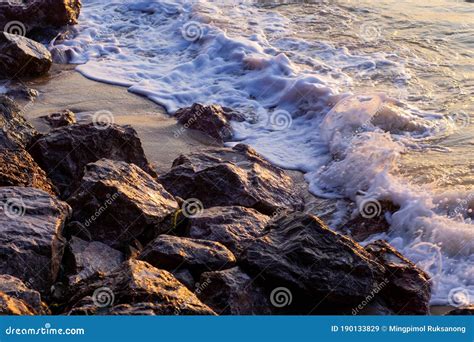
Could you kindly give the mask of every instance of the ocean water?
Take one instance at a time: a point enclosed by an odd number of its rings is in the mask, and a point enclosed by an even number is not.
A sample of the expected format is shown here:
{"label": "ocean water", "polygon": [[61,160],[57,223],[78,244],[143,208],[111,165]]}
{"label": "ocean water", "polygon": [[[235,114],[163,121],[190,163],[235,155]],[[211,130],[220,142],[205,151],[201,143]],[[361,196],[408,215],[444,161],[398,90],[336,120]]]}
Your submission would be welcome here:
{"label": "ocean water", "polygon": [[[391,229],[370,239],[384,238],[430,274],[433,280],[432,304],[462,305],[474,302],[474,3],[456,0],[414,1],[398,0],[364,1],[283,1],[83,0],[84,5],[79,23],[69,40],[52,42],[50,47],[57,59],[78,63],[77,70],[91,79],[121,85],[164,106],[171,116],[178,109],[196,102],[221,104],[241,111],[248,119],[243,123],[234,123],[235,141],[249,144],[273,162],[285,168],[302,170],[313,194],[340,203],[338,212],[328,221],[334,229],[342,227],[347,220],[358,215],[385,215]],[[381,212],[381,201],[390,201],[401,208],[392,215]]]}

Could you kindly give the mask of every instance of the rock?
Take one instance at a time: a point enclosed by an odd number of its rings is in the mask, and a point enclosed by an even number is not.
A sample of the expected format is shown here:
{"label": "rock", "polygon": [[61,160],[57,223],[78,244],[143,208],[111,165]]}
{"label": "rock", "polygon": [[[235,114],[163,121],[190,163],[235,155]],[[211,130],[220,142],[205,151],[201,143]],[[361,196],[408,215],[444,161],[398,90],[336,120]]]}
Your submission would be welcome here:
{"label": "rock", "polygon": [[213,272],[206,272],[202,274],[199,287],[196,292],[199,299],[210,307],[220,315],[268,315],[272,314],[271,305],[263,289],[254,284],[252,279],[238,267],[225,270]]}
{"label": "rock", "polygon": [[386,268],[385,277],[387,280],[386,285],[381,290],[380,295],[386,301],[388,305],[396,314],[411,315],[424,315],[429,314],[429,303],[431,295],[431,283],[428,275],[414,264],[404,257],[384,240],[378,240],[366,246],[366,250],[377,258],[378,262]]}
{"label": "rock", "polygon": [[25,37],[19,35],[15,35],[4,32],[0,32],[0,76],[11,78],[26,76],[39,76],[48,72],[52,64],[52,57],[49,51],[43,45]]}
{"label": "rock", "polygon": [[193,238],[220,242],[236,255],[239,255],[243,249],[243,242],[248,239],[259,237],[263,232],[266,225],[271,218],[264,215],[253,209],[236,206],[232,207],[215,207],[204,210],[198,215],[189,219],[188,235]]}
{"label": "rock", "polygon": [[163,223],[165,218],[177,210],[178,205],[174,198],[158,183],[148,174],[135,165],[106,159],[102,159],[94,163],[88,164],[85,169],[85,174],[78,189],[67,201],[73,209],[72,221],[81,222],[82,229],[86,229],[91,239],[102,242],[110,246],[119,248],[129,244],[136,239],[145,244],[159,234],[172,228]]}
{"label": "rock", "polygon": [[0,315],[34,315],[35,313],[32,308],[31,308],[23,301],[10,296],[0,291]]}
{"label": "rock", "polygon": [[0,143],[0,186],[12,186],[33,187],[44,191],[52,195],[56,195],[56,191],[51,181],[47,178],[46,174],[33,159],[30,154],[23,149],[19,148],[15,150],[2,148]]}
{"label": "rock", "polygon": [[42,116],[41,118],[45,120],[52,128],[56,128],[60,127],[69,126],[75,124],[76,124],[76,117],[74,113],[72,111],[68,110],[63,110],[63,111],[50,114],[51,115]]}
{"label": "rock", "polygon": [[189,289],[194,292],[194,288],[196,283],[194,278],[191,272],[187,269],[183,268],[178,268],[180,269],[174,270],[171,272],[173,276]]}
{"label": "rock", "polygon": [[213,138],[220,143],[231,138],[233,133],[227,117],[227,115],[223,108],[218,105],[212,105],[206,106],[196,103],[189,107],[180,109],[176,111],[175,116],[177,119],[184,127],[201,131]]}
{"label": "rock", "polygon": [[44,295],[49,292],[51,286],[57,277],[63,252],[63,241],[61,233],[65,222],[70,213],[70,208],[67,204],[60,201],[43,191],[32,188],[10,187],[2,187],[0,191],[0,274],[6,274],[14,276],[30,284],[31,288],[39,291]]}
{"label": "rock", "polygon": [[450,316],[453,315],[457,316],[460,315],[467,316],[474,315],[474,305],[470,305],[470,306],[456,308],[452,310],[445,314]]}
{"label": "rock", "polygon": [[8,275],[0,275],[0,292],[1,292],[13,298],[23,301],[30,309],[34,310],[35,314],[40,315],[46,315],[50,313],[48,307],[42,302],[40,293],[34,290],[29,289],[21,280],[15,277]]}
{"label": "rock", "polygon": [[0,127],[2,128],[0,131],[0,146],[7,148],[27,148],[38,134],[34,128],[26,120],[21,114],[21,111],[19,107],[11,98],[4,96],[0,96]]}
{"label": "rock", "polygon": [[0,27],[4,28],[9,22],[16,21],[21,22],[24,27],[21,28],[22,31],[30,31],[35,29],[51,27],[57,27],[67,25],[76,24],[80,12],[81,4],[80,0],[29,0],[25,3],[24,1],[10,1],[6,3],[0,4]]}
{"label": "rock", "polygon": [[67,273],[70,274],[69,279],[69,284],[75,284],[96,274],[97,273],[107,273],[119,267],[125,260],[124,254],[98,241],[87,242],[76,237],[72,237],[68,244],[65,255],[65,261]]}
{"label": "rock", "polygon": [[151,175],[156,176],[155,172],[151,169],[145,156],[141,143],[135,130],[129,126],[91,124],[74,125],[56,129],[45,135],[40,136],[30,148],[30,152],[38,163],[47,173],[50,178],[60,191],[62,198],[67,199],[78,186],[83,175],[85,166],[102,158],[124,161],[138,166]]}
{"label": "rock", "polygon": [[156,268],[145,262],[131,259],[123,263],[120,268],[93,282],[86,282],[75,288],[70,303],[70,308],[66,309],[69,314],[141,314],[172,315],[176,314],[189,315],[215,315],[213,311],[202,302],[170,273]]}
{"label": "rock", "polygon": [[172,169],[166,174],[162,175],[159,179],[166,189],[174,195],[185,199],[196,198],[202,202],[205,208],[217,206],[241,206],[255,209],[264,214],[271,215],[282,207],[298,210],[303,210],[303,201],[300,195],[296,193],[294,183],[285,171],[271,164],[246,145],[239,144],[232,148],[224,148],[212,149],[187,155],[182,155],[174,161]]}
{"label": "rock", "polygon": [[224,268],[229,268],[234,266],[236,261],[235,257],[226,247],[219,243],[210,241],[179,237],[168,235],[160,235],[146,247],[138,258],[147,262],[156,267],[172,271],[181,267],[188,269],[192,272],[199,274],[206,271],[218,270]]}
{"label": "rock", "polygon": [[305,314],[326,312],[327,309],[341,313],[364,299],[381,280],[384,270],[360,245],[348,238],[331,231],[324,223],[314,216],[299,212],[293,212],[277,218],[270,222],[266,229],[267,233],[259,238],[249,241],[248,246],[240,257],[244,270],[263,279],[262,283],[273,293],[274,299],[278,305],[278,293],[281,289],[287,298],[287,306],[281,308],[286,313]]}

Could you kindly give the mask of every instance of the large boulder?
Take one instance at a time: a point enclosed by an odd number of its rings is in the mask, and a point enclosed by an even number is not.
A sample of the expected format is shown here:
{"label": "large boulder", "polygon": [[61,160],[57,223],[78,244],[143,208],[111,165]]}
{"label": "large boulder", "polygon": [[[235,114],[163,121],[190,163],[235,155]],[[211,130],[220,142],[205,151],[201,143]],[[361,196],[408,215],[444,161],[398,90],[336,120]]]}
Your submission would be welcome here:
{"label": "large boulder", "polygon": [[62,236],[63,225],[70,214],[70,207],[65,203],[38,189],[17,187],[1,187],[0,192],[0,274],[9,274],[29,283],[32,288],[44,294],[48,293],[58,274],[63,253],[64,242]]}
{"label": "large boulder", "polygon": [[21,114],[21,111],[17,103],[7,96],[0,96],[0,145],[6,148],[16,148],[19,146],[26,149],[31,143],[38,133],[26,120]]}
{"label": "large boulder", "polygon": [[165,218],[177,210],[178,205],[174,198],[158,183],[148,174],[135,165],[113,160],[102,159],[94,163],[88,164],[85,169],[85,174],[78,189],[67,201],[73,209],[72,221],[78,222],[81,230],[85,229],[92,240],[103,242],[113,247],[119,248],[130,243],[136,239],[142,243],[148,242],[159,234],[171,228],[164,223]]}
{"label": "large boulder", "polygon": [[235,118],[240,119],[240,117],[225,109],[218,105],[212,105],[206,106],[196,103],[189,107],[180,109],[176,111],[175,116],[179,122],[186,128],[202,131],[203,132],[220,143],[231,138],[233,134],[233,132],[229,122],[230,119]]}
{"label": "large boulder", "polygon": [[189,315],[212,315],[216,314],[183,285],[168,271],[158,269],[145,262],[131,259],[123,263],[121,267],[110,273],[101,276],[93,282],[85,282],[74,288],[70,304],[66,311],[70,314],[80,315],[85,314],[123,314],[172,315],[176,314]]}
{"label": "large boulder", "polygon": [[73,236],[68,243],[64,259],[65,271],[69,276],[69,284],[74,284],[93,276],[97,273],[107,273],[117,268],[125,261],[125,257],[123,253],[97,241],[88,242]]}
{"label": "large boulder", "polygon": [[18,35],[12,34],[5,32],[0,32],[0,77],[8,77],[10,78],[26,76],[39,76],[48,72],[52,64],[52,56],[45,46],[28,38]]}
{"label": "large boulder", "polygon": [[429,314],[429,303],[431,295],[431,284],[429,276],[422,270],[403,256],[385,241],[379,240],[366,246],[366,250],[374,256],[375,256],[379,263],[383,265],[385,269],[386,286],[381,287],[380,295],[388,305],[396,314],[413,315],[424,315]]}
{"label": "large boulder", "polygon": [[3,30],[7,24],[14,21],[21,22],[26,32],[35,29],[53,27],[58,27],[72,24],[76,24],[80,12],[81,4],[81,0],[29,0],[27,1],[7,1],[0,4],[0,26]]}
{"label": "large boulder", "polygon": [[166,174],[159,177],[160,182],[174,195],[185,199],[196,198],[202,202],[205,208],[217,206],[242,206],[256,209],[262,213],[271,215],[282,207],[298,210],[303,209],[303,200],[295,190],[295,184],[285,171],[273,165],[263,158],[252,149],[245,145],[240,144],[232,148],[222,148],[212,149],[187,155],[182,155],[173,162],[172,169]]}
{"label": "large boulder", "polygon": [[[266,227],[267,233],[261,237],[250,241],[240,258],[245,270],[258,277],[263,285],[272,287],[272,290],[282,289],[286,294],[288,302],[286,307],[282,308],[286,312],[300,314],[322,313],[329,309],[340,314],[347,311],[351,306],[363,300],[381,280],[385,269],[372,259],[374,258],[354,241],[330,230],[324,223],[314,216],[298,212],[293,212],[275,219]],[[277,296],[274,300],[279,304]]]}
{"label": "large boulder", "polygon": [[145,261],[156,267],[172,271],[179,268],[183,268],[188,269],[192,272],[199,274],[206,271],[218,270],[233,267],[236,261],[234,255],[224,246],[217,242],[187,238],[179,237],[168,235],[160,235],[146,247],[138,258]]}
{"label": "large boulder", "polygon": [[258,237],[262,234],[266,225],[271,218],[260,213],[254,209],[236,206],[230,207],[213,207],[208,209],[204,209],[199,215],[189,218],[188,235],[193,238],[220,242],[232,251],[235,255],[239,255],[242,251],[246,240]]}
{"label": "large boulder", "polygon": [[196,292],[199,299],[213,309],[218,315],[267,315],[272,314],[271,305],[269,298],[261,287],[253,283],[253,279],[242,271],[238,266],[227,270],[202,273],[198,289]]}
{"label": "large boulder", "polygon": [[41,296],[39,292],[28,288],[24,282],[17,278],[9,275],[0,275],[0,292],[1,292],[11,297],[22,301],[32,310],[37,314],[45,315],[50,313],[48,308],[45,303],[42,302]]}
{"label": "large boulder", "polygon": [[62,198],[67,199],[77,187],[84,173],[84,167],[88,164],[103,158],[123,161],[135,164],[151,175],[156,175],[149,165],[144,153],[141,143],[135,130],[129,126],[92,124],[73,125],[56,129],[45,135],[38,137],[29,151],[38,163],[47,173],[50,178],[60,191]]}

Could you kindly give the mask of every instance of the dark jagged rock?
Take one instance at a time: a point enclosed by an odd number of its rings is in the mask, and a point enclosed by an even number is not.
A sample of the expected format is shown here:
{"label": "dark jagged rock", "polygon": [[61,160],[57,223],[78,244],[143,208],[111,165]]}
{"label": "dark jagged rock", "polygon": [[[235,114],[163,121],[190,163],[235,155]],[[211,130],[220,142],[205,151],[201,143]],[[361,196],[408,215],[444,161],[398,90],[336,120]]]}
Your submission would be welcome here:
{"label": "dark jagged rock", "polygon": [[429,302],[431,295],[431,285],[429,276],[415,265],[403,256],[385,241],[379,240],[366,246],[366,250],[377,258],[377,259],[386,269],[385,277],[388,281],[386,286],[381,290],[380,295],[386,301],[388,305],[396,314],[415,315],[425,315],[429,313]]}
{"label": "dark jagged rock", "polygon": [[253,209],[242,207],[234,206],[232,207],[215,207],[203,210],[198,216],[189,218],[188,235],[193,238],[201,239],[219,242],[231,250],[235,255],[239,255],[243,249],[243,242],[248,239],[259,237],[263,232],[264,228],[270,219],[270,217],[264,215]]}
{"label": "dark jagged rock", "polygon": [[149,165],[144,153],[141,143],[135,130],[129,126],[103,125],[91,124],[74,125],[56,129],[45,135],[39,137],[30,149],[30,152],[38,163],[47,173],[50,178],[60,191],[62,198],[67,199],[77,187],[83,175],[85,166],[102,158],[123,161],[137,165],[152,176],[157,176]]}
{"label": "dark jagged rock", "polygon": [[7,97],[0,97],[0,124],[2,128],[0,131],[0,186],[15,186],[34,187],[45,191],[53,195],[57,194],[54,187],[44,172],[25,149],[37,133],[26,121],[20,114],[19,108],[12,100]]}
{"label": "dark jagged rock", "polygon": [[271,305],[268,298],[263,289],[254,284],[251,278],[238,267],[225,270],[213,272],[206,272],[201,275],[199,291],[196,293],[200,299],[220,315],[267,315],[272,314]]}
{"label": "dark jagged rock", "polygon": [[159,177],[160,182],[174,195],[185,199],[196,198],[202,202],[205,208],[217,206],[240,206],[253,208],[265,214],[271,215],[283,206],[297,210],[303,210],[303,200],[295,190],[295,184],[285,171],[271,164],[246,145],[239,144],[232,149],[228,148],[211,149],[204,152],[193,153],[188,155],[182,155],[174,161],[172,169],[166,174]]}
{"label": "dark jagged rock", "polygon": [[36,314],[32,308],[28,306],[25,302],[19,299],[10,296],[0,291],[0,315],[17,315],[19,316],[34,315]]}
{"label": "dark jagged rock", "polygon": [[220,143],[231,138],[233,133],[229,121],[228,116],[232,117],[232,112],[227,112],[223,110],[223,108],[218,105],[212,105],[206,106],[196,103],[189,107],[180,109],[176,111],[175,116],[177,119],[184,127],[201,131],[213,138]]}
{"label": "dark jagged rock", "polygon": [[168,235],[160,235],[146,247],[138,258],[145,261],[156,267],[172,271],[181,267],[188,269],[192,272],[199,274],[206,271],[217,270],[224,268],[229,268],[235,265],[236,260],[234,256],[226,247],[219,243],[210,241],[179,237]]}
{"label": "dark jagged rock", "polygon": [[128,260],[118,269],[93,282],[85,282],[76,287],[70,302],[70,307],[65,310],[70,314],[138,314],[173,315],[177,314],[184,315],[212,315],[216,314],[183,285],[168,271],[158,269],[143,261]]}
{"label": "dark jagged rock", "polygon": [[65,254],[65,258],[66,270],[69,275],[69,284],[75,284],[96,274],[97,273],[107,273],[119,267],[125,260],[124,254],[100,242],[95,241],[89,242],[80,239],[76,237],[72,237],[68,244],[68,247]]}
{"label": "dark jagged rock", "polygon": [[462,316],[474,315],[474,305],[470,305],[470,306],[456,308],[446,313],[446,315],[453,316],[464,315]]}
{"label": "dark jagged rock", "polygon": [[44,116],[40,117],[43,119],[53,128],[57,128],[71,125],[76,124],[76,117],[74,113],[72,111],[68,110],[62,110],[64,111],[54,113]]}
{"label": "dark jagged rock", "polygon": [[165,218],[177,210],[178,205],[174,198],[158,183],[148,174],[135,165],[106,159],[102,159],[94,163],[88,164],[85,169],[85,174],[79,187],[68,201],[73,209],[72,221],[80,222],[82,229],[86,229],[91,239],[103,242],[113,247],[119,248],[130,243],[136,239],[143,243],[148,242],[159,234],[170,229],[164,222]]}
{"label": "dark jagged rock", "polygon": [[27,287],[24,282],[17,278],[9,275],[0,275],[0,292],[17,299],[23,301],[30,309],[34,310],[35,314],[45,315],[50,313],[48,307],[42,302],[40,293]]}
{"label": "dark jagged rock", "polygon": [[70,207],[65,203],[59,201],[55,198],[40,190],[32,188],[10,187],[2,187],[0,191],[0,274],[9,274],[29,283],[32,288],[39,291],[44,295],[49,292],[51,286],[57,277],[63,252],[63,241],[61,233],[66,219],[70,213]]}
{"label": "dark jagged rock", "polygon": [[52,64],[52,57],[49,51],[43,45],[25,37],[4,32],[0,32],[0,77],[7,77],[39,76],[48,72]]}
{"label": "dark jagged rock", "polygon": [[0,96],[0,146],[7,148],[16,148],[19,146],[26,149],[31,143],[37,134],[36,130],[31,126],[21,114],[21,111],[17,104],[10,98],[5,96]]}
{"label": "dark jagged rock", "polygon": [[285,312],[300,314],[320,313],[329,308],[339,313],[362,300],[369,294],[382,278],[384,270],[360,245],[348,238],[331,231],[324,223],[314,216],[298,212],[294,212],[275,219],[267,227],[267,233],[258,239],[250,240],[247,247],[241,257],[245,270],[253,275],[257,275],[265,286],[272,286],[272,290],[278,287],[284,287],[288,293],[288,297],[292,297],[291,304],[284,308]]}
{"label": "dark jagged rock", "polygon": [[22,23],[26,31],[51,27],[58,27],[67,25],[76,24],[80,12],[81,6],[80,0],[29,0],[27,1],[10,1],[6,3],[0,3],[0,27],[4,28],[9,22],[18,21]]}

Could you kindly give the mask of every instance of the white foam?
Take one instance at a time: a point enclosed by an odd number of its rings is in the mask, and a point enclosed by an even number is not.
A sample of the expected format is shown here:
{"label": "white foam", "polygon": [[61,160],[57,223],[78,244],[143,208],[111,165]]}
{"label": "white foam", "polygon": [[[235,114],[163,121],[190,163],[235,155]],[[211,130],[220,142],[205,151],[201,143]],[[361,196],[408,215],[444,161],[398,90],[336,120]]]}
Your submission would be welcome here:
{"label": "white foam", "polygon": [[[356,202],[366,198],[389,199],[401,209],[390,217],[391,227],[390,232],[381,235],[434,276],[435,284],[432,302],[445,305],[454,286],[474,286],[473,231],[467,213],[462,220],[453,218],[439,203],[436,194],[411,184],[399,175],[398,165],[402,154],[414,149],[422,150],[436,147],[431,142],[433,138],[441,136],[452,128],[438,114],[424,113],[396,102],[383,94],[352,95],[340,93],[351,81],[344,69],[385,65],[403,73],[404,64],[391,61],[388,55],[380,54],[357,56],[342,48],[337,48],[326,42],[316,43],[297,38],[276,38],[272,37],[289,30],[289,19],[271,11],[261,10],[247,4],[224,7],[205,1],[193,4],[187,1],[85,0],[77,37],[69,41],[50,46],[57,56],[69,55],[81,73],[93,79],[129,87],[130,91],[143,95],[164,106],[170,114],[195,102],[216,103],[240,110],[248,116],[247,122],[234,124],[236,141],[248,143],[273,162],[283,167],[305,171],[312,193],[329,198],[348,198]],[[471,194],[452,194],[452,201],[462,200]],[[293,59],[281,51],[291,51]]]}

